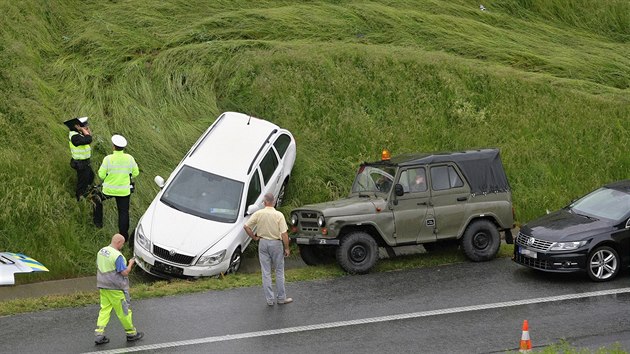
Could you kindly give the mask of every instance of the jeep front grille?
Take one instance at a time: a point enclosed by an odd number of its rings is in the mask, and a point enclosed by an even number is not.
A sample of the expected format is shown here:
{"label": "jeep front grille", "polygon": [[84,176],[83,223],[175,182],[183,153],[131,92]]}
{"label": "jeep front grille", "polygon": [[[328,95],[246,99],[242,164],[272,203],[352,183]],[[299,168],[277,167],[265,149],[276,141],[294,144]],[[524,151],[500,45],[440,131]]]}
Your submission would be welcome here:
{"label": "jeep front grille", "polygon": [[524,246],[528,248],[544,252],[548,251],[551,246],[554,242],[534,238],[526,235],[521,232],[519,232],[516,240],[516,244]]}
{"label": "jeep front grille", "polygon": [[318,213],[314,211],[304,211],[300,213],[299,224],[299,230],[305,232],[319,232],[320,230],[317,221]]}
{"label": "jeep front grille", "polygon": [[172,256],[169,251],[153,244],[153,254],[160,258],[171,262],[180,264],[185,265],[190,265],[195,256],[191,256],[175,253]]}

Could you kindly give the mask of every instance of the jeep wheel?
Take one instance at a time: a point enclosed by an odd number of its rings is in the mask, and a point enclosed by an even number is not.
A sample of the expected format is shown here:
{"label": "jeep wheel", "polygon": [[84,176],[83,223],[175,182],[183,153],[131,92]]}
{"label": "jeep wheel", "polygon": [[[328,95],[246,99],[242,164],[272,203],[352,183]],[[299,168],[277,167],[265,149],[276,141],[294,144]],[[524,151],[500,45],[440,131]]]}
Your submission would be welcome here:
{"label": "jeep wheel", "polygon": [[298,245],[300,255],[302,259],[307,265],[312,266],[332,263],[334,259],[334,249],[331,247],[324,248],[324,247],[313,245]]}
{"label": "jeep wheel", "polygon": [[354,274],[363,274],[368,272],[376,263],[378,259],[378,247],[375,240],[368,234],[364,232],[353,232],[342,239],[340,245],[337,249],[336,256],[338,262],[343,269],[349,273]]}
{"label": "jeep wheel", "polygon": [[240,268],[242,259],[242,255],[240,247],[237,247],[237,248],[232,255],[230,261],[229,266],[225,274],[232,274],[237,272]]}
{"label": "jeep wheel", "polygon": [[587,272],[591,280],[598,282],[609,281],[616,277],[620,269],[620,260],[617,252],[612,248],[608,246],[601,246],[592,251],[587,260]]}
{"label": "jeep wheel", "polygon": [[500,242],[500,235],[495,225],[491,221],[485,220],[478,220],[471,223],[466,230],[462,238],[462,245],[466,256],[471,260],[476,262],[489,260],[494,258],[499,250]]}

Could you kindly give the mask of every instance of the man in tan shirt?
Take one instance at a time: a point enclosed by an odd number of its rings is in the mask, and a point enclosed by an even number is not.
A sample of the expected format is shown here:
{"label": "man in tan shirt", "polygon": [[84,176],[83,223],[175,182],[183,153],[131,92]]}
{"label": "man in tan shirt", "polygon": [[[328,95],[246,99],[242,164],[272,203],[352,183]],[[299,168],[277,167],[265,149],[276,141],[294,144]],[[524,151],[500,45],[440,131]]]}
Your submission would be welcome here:
{"label": "man in tan shirt", "polygon": [[[284,258],[290,255],[289,241],[286,222],[282,213],[274,209],[274,195],[268,192],[264,197],[263,202],[266,208],[256,211],[244,225],[245,232],[254,240],[259,242],[258,249],[262,275],[263,290],[268,306],[274,306],[274,299],[279,304],[287,304],[293,302],[292,298],[286,297],[284,271]],[[274,296],[272,285],[271,268],[274,267],[276,274],[276,296]]]}

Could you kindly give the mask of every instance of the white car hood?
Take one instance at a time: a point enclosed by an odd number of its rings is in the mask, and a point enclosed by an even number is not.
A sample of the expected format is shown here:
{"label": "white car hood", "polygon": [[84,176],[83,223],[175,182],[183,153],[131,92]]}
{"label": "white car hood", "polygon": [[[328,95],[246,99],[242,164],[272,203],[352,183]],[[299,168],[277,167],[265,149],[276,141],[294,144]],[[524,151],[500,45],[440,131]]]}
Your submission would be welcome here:
{"label": "white car hood", "polygon": [[153,207],[148,210],[142,221],[142,225],[145,236],[149,238],[153,244],[168,250],[166,251],[174,250],[178,253],[193,256],[199,255],[204,252],[220,240],[238,224],[236,223],[226,223],[209,220],[200,217],[185,213],[170,207],[157,200]]}

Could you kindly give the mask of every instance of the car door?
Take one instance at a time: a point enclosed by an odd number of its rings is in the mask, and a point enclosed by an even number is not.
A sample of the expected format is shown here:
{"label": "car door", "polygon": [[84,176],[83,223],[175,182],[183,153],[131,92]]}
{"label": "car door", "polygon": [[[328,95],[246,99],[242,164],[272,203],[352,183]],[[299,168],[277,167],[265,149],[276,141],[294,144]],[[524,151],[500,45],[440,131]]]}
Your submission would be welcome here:
{"label": "car door", "polygon": [[[397,244],[405,244],[429,242],[435,240],[434,227],[433,208],[429,205],[430,197],[430,192],[427,186],[426,179],[426,171],[425,167],[414,167],[401,170],[397,183],[402,185],[404,193],[402,196],[397,196],[391,206],[394,217],[396,234],[396,240]],[[424,177],[425,185],[421,186],[416,185],[414,181]]]}
{"label": "car door", "polygon": [[464,221],[466,204],[470,195],[470,189],[455,164],[442,164],[430,166],[431,203],[433,207],[435,218],[436,231],[437,240],[456,237]]}
{"label": "car door", "polygon": [[280,167],[279,160],[274,148],[270,147],[265,154],[261,161],[259,166],[262,176],[263,187],[262,194],[270,193],[274,194],[274,198],[275,197],[280,188],[282,182],[281,179],[282,168]]}

